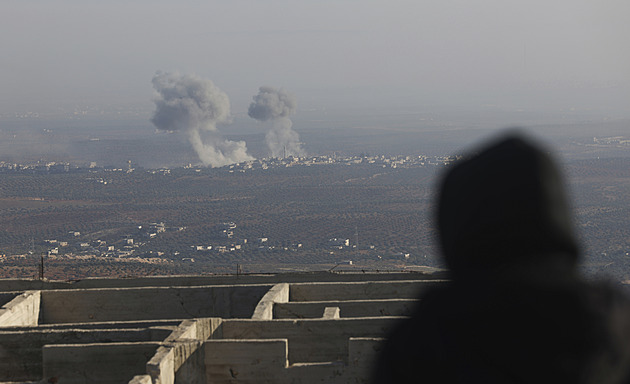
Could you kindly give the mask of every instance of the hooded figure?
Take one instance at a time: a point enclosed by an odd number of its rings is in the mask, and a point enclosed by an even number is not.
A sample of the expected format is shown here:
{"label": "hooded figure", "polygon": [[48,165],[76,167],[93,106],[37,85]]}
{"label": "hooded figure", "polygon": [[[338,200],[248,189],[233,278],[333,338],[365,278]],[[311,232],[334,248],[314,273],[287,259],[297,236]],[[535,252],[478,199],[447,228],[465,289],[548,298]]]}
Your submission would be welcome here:
{"label": "hooded figure", "polygon": [[392,332],[381,354],[374,379],[378,383],[630,383],[630,306],[626,298],[608,285],[586,283],[576,272],[578,249],[573,232],[571,216],[559,172],[549,156],[530,142],[517,136],[511,136],[493,144],[478,154],[457,163],[448,171],[441,184],[437,213],[437,221],[443,255],[451,273],[452,281],[424,294],[411,318],[403,322]]}

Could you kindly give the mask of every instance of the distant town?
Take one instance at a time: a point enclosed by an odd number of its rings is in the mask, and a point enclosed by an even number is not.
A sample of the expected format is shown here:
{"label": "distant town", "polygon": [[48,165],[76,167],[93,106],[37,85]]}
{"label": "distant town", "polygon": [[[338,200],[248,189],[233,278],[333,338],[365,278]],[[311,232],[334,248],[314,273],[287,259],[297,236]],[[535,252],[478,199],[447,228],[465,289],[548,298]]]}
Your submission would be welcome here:
{"label": "distant town", "polygon": [[[237,252],[252,248],[272,250],[276,248],[275,242],[266,237],[251,239],[235,236],[237,225],[233,222],[218,223],[212,232],[207,237],[215,240],[211,243],[191,244],[184,250],[176,251],[170,254],[162,250],[146,250],[150,243],[164,233],[185,231],[187,226],[169,226],[164,222],[154,222],[140,225],[132,232],[123,234],[121,238],[113,242],[100,239],[86,240],[80,231],[70,231],[61,238],[39,240],[38,245],[45,244],[48,248],[46,253],[49,258],[85,258],[85,256],[127,258],[140,256],[148,260],[159,258],[178,259],[185,262],[195,263],[195,256],[207,256],[213,253]],[[259,159],[217,168],[215,170],[230,173],[243,173],[295,167],[304,167],[334,165],[353,166],[363,165],[380,169],[406,169],[424,167],[444,166],[456,160],[456,156],[365,156],[327,156],[295,157]],[[87,180],[105,185],[114,181],[107,174],[143,172],[154,175],[171,175],[171,168],[153,169],[135,169],[130,162],[128,168],[114,168],[100,167],[95,163],[84,165],[40,161],[35,163],[23,164],[0,162],[0,173],[25,174],[88,174]],[[354,249],[358,246],[348,238],[334,238],[329,239],[325,247],[334,250]],[[286,251],[297,251],[304,247],[302,243],[296,242],[280,247]],[[208,167],[188,165],[179,169],[197,173],[205,171]],[[396,256],[409,258],[409,253],[397,252]],[[352,264],[351,259],[343,262]],[[367,247],[375,249],[373,245]]]}
{"label": "distant town", "polygon": [[[300,157],[290,156],[282,158],[268,158],[249,161],[217,168],[231,173],[236,172],[245,172],[255,170],[262,170],[302,166],[341,164],[350,166],[360,164],[368,164],[383,168],[406,168],[427,166],[446,165],[456,160],[457,156],[391,156],[377,155],[373,156],[361,155],[359,156],[316,156]],[[94,162],[87,164],[74,164],[67,162],[58,162],[41,160],[34,163],[26,163],[22,164],[10,162],[0,161],[0,173],[50,174],[61,173],[88,173],[111,172],[123,172],[130,173],[136,171],[144,171],[154,174],[167,174],[171,173],[171,168],[147,169],[136,169],[129,160],[127,168],[103,167]],[[208,167],[190,164],[181,168],[194,170],[200,172]],[[106,178],[95,178],[95,182],[106,183]]]}
{"label": "distant town", "polygon": [[[0,161],[0,172],[3,182],[0,198],[0,275],[6,277],[77,278],[106,275],[117,276],[159,274],[275,271],[343,268],[389,270],[442,265],[435,242],[435,230],[432,222],[434,181],[442,168],[458,159],[454,156],[396,155],[333,155],[322,156],[265,158],[214,168],[191,164],[179,167],[142,168],[130,161],[123,167],[111,167],[92,162],[79,163],[47,161],[21,162]],[[576,196],[576,213],[590,267],[596,271],[613,266],[624,275],[630,266],[618,265],[628,255],[628,196],[623,192],[630,182],[627,159],[575,160],[567,165]],[[622,137],[597,137],[583,146],[627,146],[629,141]],[[603,188],[601,175],[609,175]]]}

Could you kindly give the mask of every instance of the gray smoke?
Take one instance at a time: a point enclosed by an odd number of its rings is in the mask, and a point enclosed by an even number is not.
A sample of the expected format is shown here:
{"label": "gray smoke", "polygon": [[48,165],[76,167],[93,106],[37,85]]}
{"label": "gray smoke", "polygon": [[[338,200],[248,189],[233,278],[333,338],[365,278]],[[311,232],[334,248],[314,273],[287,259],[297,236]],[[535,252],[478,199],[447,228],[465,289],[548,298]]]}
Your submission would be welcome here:
{"label": "gray smoke", "polygon": [[157,72],[152,80],[153,86],[157,92],[155,100],[156,110],[151,121],[159,130],[172,131],[181,131],[186,133],[189,141],[202,163],[207,166],[218,167],[254,159],[247,152],[246,143],[242,141],[232,141],[224,139],[217,129],[217,124],[231,123],[230,104],[228,96],[209,80],[192,75],[185,75]]}
{"label": "gray smoke", "polygon": [[289,117],[295,113],[297,105],[295,97],[281,88],[279,89],[267,86],[262,86],[250,105],[248,111],[249,116],[262,122],[271,121],[272,123],[271,129],[267,132],[265,140],[272,157],[293,156],[304,156],[305,152],[301,146],[298,133],[292,130],[292,122]]}

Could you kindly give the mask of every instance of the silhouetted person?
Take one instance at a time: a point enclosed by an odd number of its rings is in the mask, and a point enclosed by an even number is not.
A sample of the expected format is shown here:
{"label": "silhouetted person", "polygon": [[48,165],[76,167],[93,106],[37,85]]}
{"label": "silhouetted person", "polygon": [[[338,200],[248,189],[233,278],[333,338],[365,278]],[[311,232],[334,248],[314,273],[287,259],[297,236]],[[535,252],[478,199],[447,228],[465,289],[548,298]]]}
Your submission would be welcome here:
{"label": "silhouetted person", "polygon": [[380,357],[375,379],[379,383],[630,383],[630,307],[626,298],[608,285],[587,283],[576,272],[578,250],[572,228],[572,222],[559,172],[547,154],[523,138],[512,136],[495,143],[478,154],[451,166],[442,182],[437,209],[437,221],[443,255],[452,275],[451,283],[423,294],[414,314],[393,331]]}

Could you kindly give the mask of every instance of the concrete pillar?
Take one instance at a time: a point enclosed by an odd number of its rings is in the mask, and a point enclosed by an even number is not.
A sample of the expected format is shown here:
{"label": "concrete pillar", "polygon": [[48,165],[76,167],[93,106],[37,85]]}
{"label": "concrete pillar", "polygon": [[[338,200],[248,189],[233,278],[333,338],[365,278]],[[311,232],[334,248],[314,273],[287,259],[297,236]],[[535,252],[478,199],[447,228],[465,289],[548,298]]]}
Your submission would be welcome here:
{"label": "concrete pillar", "polygon": [[325,319],[339,319],[340,317],[340,308],[338,307],[325,307],[323,317]]}
{"label": "concrete pillar", "polygon": [[136,375],[138,376],[134,376],[128,383],[129,384],[152,384],[152,381],[150,376],[148,375]]}
{"label": "concrete pillar", "polygon": [[146,365],[146,371],[150,376],[153,381],[153,384],[175,384],[174,349],[170,347],[163,346],[158,348],[156,353]]}
{"label": "concrete pillar", "polygon": [[5,304],[0,310],[0,327],[21,326],[38,326],[41,300],[41,291],[27,291]]}

